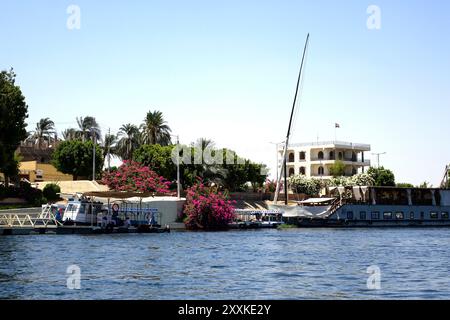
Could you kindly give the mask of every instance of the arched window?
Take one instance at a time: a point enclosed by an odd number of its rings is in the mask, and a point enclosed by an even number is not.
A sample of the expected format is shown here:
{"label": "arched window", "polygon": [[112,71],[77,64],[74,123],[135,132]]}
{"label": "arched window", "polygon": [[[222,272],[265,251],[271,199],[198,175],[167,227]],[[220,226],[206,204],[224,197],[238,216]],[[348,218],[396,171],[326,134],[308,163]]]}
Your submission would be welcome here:
{"label": "arched window", "polygon": [[293,176],[295,173],[294,168],[289,168],[289,177]]}
{"label": "arched window", "polygon": [[300,167],[300,174],[305,175],[306,173],[306,168],[304,167]]}
{"label": "arched window", "polygon": [[318,159],[323,160],[324,158],[324,153],[321,151],[319,151],[318,155]]}
{"label": "arched window", "polygon": [[343,153],[341,152],[339,152],[338,156],[339,160],[342,160],[343,158]]}
{"label": "arched window", "polygon": [[300,160],[305,160],[306,156],[306,153],[303,151],[301,151],[299,155],[300,156]]}
{"label": "arched window", "polygon": [[288,158],[288,162],[294,162],[294,153],[290,153]]}
{"label": "arched window", "polygon": [[334,151],[330,151],[329,154],[329,158],[330,160],[334,160],[335,156]]}
{"label": "arched window", "polygon": [[323,175],[324,173],[324,169],[321,165],[318,169],[318,173],[319,175]]}

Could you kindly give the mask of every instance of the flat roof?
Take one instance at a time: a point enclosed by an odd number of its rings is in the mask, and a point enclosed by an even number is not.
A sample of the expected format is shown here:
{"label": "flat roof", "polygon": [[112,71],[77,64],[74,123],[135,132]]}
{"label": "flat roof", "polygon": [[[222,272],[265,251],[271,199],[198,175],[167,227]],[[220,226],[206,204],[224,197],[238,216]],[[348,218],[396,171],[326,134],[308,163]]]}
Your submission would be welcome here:
{"label": "flat roof", "polygon": [[317,141],[317,142],[295,143],[289,144],[288,148],[303,147],[321,147],[330,146],[347,148],[356,149],[363,149],[369,151],[371,147],[370,144],[357,143],[341,141]]}

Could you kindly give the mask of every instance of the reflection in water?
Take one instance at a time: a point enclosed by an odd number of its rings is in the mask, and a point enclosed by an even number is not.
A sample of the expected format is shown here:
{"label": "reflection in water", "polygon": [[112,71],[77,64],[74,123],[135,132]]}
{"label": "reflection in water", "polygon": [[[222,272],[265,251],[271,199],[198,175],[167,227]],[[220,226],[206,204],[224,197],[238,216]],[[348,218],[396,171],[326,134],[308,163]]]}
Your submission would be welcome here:
{"label": "reflection in water", "polygon": [[[433,299],[450,298],[449,229],[362,229],[358,230],[330,229],[291,229],[282,231],[271,230],[216,232],[174,232],[166,234],[84,236],[80,235],[54,236],[12,236],[0,238],[0,298],[7,299],[303,299],[357,299],[424,298]],[[66,286],[67,277],[66,268],[74,263],[81,268],[81,290],[69,290]],[[366,270],[371,264],[381,268],[381,290],[368,290],[366,284],[368,276]]]}

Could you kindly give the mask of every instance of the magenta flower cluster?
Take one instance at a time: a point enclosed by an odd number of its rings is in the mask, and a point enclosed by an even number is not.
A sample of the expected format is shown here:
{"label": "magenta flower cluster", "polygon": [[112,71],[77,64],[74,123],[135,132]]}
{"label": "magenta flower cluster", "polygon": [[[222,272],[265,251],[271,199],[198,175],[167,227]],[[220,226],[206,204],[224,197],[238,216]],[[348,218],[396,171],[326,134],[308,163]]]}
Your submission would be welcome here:
{"label": "magenta flower cluster", "polygon": [[164,177],[160,176],[148,167],[133,161],[124,161],[122,165],[115,171],[110,173],[104,173],[102,181],[105,184],[112,190],[117,191],[142,192],[167,193],[169,192],[169,187],[170,183]]}
{"label": "magenta flower cluster", "polygon": [[215,187],[206,186],[203,182],[200,181],[187,190],[186,201],[184,208],[184,214],[186,215],[185,224],[188,229],[222,229],[227,228],[229,223],[232,222],[235,216],[234,211],[234,201],[227,200],[227,198],[223,193],[218,191]]}

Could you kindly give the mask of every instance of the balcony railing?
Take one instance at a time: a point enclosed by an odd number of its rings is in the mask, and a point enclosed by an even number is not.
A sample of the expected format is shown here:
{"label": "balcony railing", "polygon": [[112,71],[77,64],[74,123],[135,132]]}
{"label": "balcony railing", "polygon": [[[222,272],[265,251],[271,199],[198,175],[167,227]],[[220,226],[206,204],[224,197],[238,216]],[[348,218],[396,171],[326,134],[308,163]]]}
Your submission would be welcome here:
{"label": "balcony railing", "polygon": [[341,159],[331,158],[323,158],[321,159],[317,157],[312,157],[310,161],[333,161],[337,160],[351,162],[359,163],[363,163],[365,165],[369,166],[370,164],[370,160],[365,160],[363,161],[360,159],[345,158],[345,157]]}
{"label": "balcony railing", "polygon": [[354,143],[350,142],[338,141],[317,141],[319,142],[301,143],[289,144],[289,147],[296,147],[313,146],[334,145],[344,146],[346,147],[358,149],[358,148],[365,149],[370,149],[370,144]]}

